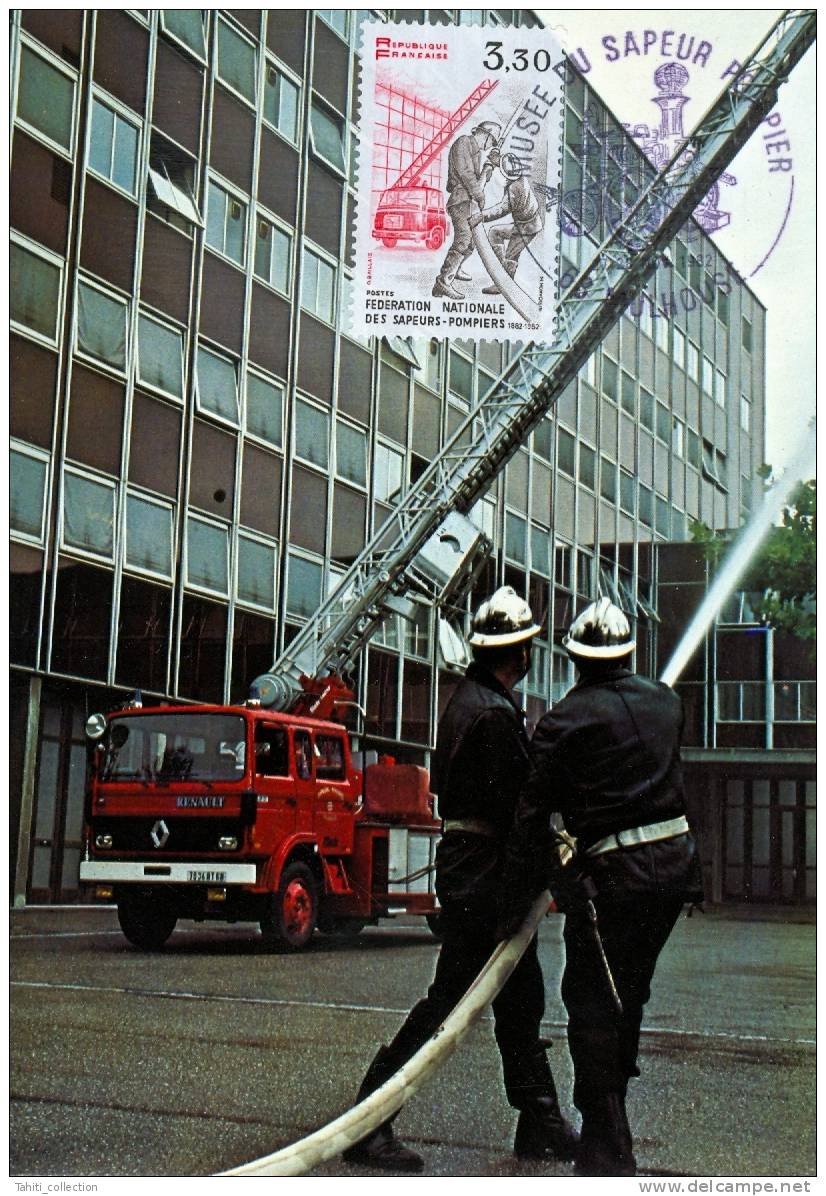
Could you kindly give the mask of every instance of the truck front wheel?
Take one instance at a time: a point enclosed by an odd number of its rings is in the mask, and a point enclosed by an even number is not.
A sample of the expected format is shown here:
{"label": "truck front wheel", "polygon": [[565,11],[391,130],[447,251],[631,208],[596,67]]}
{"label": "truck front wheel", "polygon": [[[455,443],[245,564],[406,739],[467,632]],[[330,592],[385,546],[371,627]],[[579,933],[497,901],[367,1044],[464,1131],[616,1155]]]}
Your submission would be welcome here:
{"label": "truck front wheel", "polygon": [[167,941],[174,930],[177,920],[177,914],[165,894],[149,890],[123,893],[119,897],[117,903],[118,920],[122,931],[129,942],[140,949],[152,951],[161,949]]}
{"label": "truck front wheel", "polygon": [[305,947],[311,938],[317,924],[319,899],[317,883],[310,868],[300,861],[294,861],[284,869],[277,892],[270,897],[266,911],[260,922],[262,934],[268,943],[281,945],[291,950],[299,950]]}

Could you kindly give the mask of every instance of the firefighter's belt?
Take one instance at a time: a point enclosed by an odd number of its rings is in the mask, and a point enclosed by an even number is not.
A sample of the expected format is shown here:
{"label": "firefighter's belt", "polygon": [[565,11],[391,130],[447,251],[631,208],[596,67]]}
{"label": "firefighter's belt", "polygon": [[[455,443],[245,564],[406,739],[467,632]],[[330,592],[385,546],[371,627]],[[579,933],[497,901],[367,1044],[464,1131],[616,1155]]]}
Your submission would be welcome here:
{"label": "firefighter's belt", "polygon": [[499,838],[499,833],[493,825],[484,821],[475,819],[452,819],[454,820],[444,820],[443,827],[444,832],[457,831],[476,834],[492,838]]}
{"label": "firefighter's belt", "polygon": [[688,832],[689,826],[685,815],[672,819],[635,828],[623,830],[599,840],[585,850],[585,855],[591,857],[622,849],[669,839]]}

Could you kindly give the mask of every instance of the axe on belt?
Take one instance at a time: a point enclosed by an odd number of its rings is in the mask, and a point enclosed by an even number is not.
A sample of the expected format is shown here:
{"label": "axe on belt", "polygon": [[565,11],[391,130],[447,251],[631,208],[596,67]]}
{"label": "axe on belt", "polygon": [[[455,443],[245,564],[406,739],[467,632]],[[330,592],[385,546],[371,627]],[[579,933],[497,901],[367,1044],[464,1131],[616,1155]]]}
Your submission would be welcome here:
{"label": "axe on belt", "polygon": [[[585,907],[595,947],[599,956],[604,975],[612,1001],[618,1014],[623,1015],[623,1007],[605,951],[599,929],[596,909],[592,897],[596,894],[590,878],[582,878],[585,882],[583,887],[588,896]],[[570,867],[577,853],[576,839],[561,827],[553,827],[554,849],[562,871]]]}

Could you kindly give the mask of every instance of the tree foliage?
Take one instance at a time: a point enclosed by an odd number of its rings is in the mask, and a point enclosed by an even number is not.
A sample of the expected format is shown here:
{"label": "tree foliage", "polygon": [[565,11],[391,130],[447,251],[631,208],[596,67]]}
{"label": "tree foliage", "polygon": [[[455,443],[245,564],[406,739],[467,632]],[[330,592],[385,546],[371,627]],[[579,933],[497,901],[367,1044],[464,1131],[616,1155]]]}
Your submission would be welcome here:
{"label": "tree foliage", "polygon": [[[782,522],[771,528],[756,558],[741,581],[740,588],[763,595],[753,605],[757,618],[763,623],[789,632],[803,639],[814,639],[816,635],[816,481],[811,479],[801,485],[783,511]],[[716,570],[725,552],[732,534],[726,532],[715,533],[700,521],[693,521],[691,529],[694,542],[700,545],[712,569]],[[762,472],[768,487],[771,483],[771,469]]]}

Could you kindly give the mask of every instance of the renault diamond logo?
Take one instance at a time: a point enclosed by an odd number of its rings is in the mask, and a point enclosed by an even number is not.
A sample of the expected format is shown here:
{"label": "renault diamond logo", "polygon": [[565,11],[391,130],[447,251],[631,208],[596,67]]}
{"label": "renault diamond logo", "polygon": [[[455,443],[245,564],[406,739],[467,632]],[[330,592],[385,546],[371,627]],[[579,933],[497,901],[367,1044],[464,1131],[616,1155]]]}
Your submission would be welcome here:
{"label": "renault diamond logo", "polygon": [[168,840],[170,832],[164,820],[162,819],[155,822],[150,832],[150,836],[153,843],[156,848],[162,848]]}

